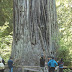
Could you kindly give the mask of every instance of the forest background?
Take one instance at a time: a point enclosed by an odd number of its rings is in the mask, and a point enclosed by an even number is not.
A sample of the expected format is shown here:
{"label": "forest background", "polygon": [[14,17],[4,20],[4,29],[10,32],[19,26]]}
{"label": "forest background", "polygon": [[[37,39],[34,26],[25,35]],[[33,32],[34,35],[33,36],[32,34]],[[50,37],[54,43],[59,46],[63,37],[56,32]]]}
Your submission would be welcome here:
{"label": "forest background", "polygon": [[[57,15],[57,19],[59,30],[59,42],[58,40],[59,47],[57,53],[58,53],[57,57],[58,61],[60,58],[63,58],[65,63],[65,65],[69,65],[70,67],[72,60],[72,1],[70,0],[56,0],[56,5]],[[13,0],[0,0],[0,57],[1,55],[3,59],[7,62],[11,54],[12,43],[13,37],[12,38],[13,34]]]}

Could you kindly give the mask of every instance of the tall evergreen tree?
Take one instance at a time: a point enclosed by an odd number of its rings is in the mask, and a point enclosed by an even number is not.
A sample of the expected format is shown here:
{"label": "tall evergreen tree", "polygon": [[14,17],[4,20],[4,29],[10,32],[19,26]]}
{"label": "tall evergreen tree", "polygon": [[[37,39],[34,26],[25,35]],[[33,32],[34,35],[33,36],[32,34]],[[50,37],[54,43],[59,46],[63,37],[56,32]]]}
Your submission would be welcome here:
{"label": "tall evergreen tree", "polygon": [[34,65],[39,65],[39,59],[41,54],[44,53],[45,57],[47,57],[49,55],[53,56],[54,55],[55,57],[56,53],[56,49],[58,48],[57,39],[58,26],[57,25],[57,18],[56,11],[55,0],[14,0],[14,20],[13,31],[14,29],[13,34],[13,42],[12,51],[12,55],[14,58],[15,59],[19,59],[17,63],[18,64],[23,65],[21,64],[25,65],[29,66],[29,65],[33,66]]}

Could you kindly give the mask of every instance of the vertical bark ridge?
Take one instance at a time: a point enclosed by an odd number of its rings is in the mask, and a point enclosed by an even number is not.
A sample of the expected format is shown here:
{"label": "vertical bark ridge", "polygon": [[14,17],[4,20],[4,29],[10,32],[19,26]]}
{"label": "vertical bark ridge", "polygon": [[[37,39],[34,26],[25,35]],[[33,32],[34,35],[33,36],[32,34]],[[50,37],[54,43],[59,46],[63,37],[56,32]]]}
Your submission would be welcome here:
{"label": "vertical bark ridge", "polygon": [[17,64],[26,65],[39,65],[39,60],[41,53],[45,53],[46,59],[48,55],[53,55],[50,53],[54,52],[55,50],[53,52],[53,47],[55,48],[55,40],[54,40],[56,36],[57,23],[56,22],[56,13],[55,0],[14,0],[14,34],[13,39],[14,37],[13,41],[12,56],[16,59],[20,59],[19,61],[21,62]]}

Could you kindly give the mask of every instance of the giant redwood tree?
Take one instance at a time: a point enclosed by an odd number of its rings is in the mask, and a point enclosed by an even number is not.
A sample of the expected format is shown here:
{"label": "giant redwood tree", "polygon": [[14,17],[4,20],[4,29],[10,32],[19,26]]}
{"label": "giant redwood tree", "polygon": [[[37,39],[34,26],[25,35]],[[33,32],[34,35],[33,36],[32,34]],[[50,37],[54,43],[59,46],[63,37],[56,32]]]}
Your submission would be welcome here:
{"label": "giant redwood tree", "polygon": [[56,53],[56,50],[58,46],[57,43],[57,34],[58,30],[57,19],[56,11],[55,0],[13,0],[14,6],[13,4],[14,10],[14,20],[13,31],[14,29],[13,34],[13,38],[12,53],[12,57],[15,59],[20,59],[17,62],[18,65],[33,66],[39,65],[39,59],[41,54],[44,53],[45,57],[54,55],[55,57]]}

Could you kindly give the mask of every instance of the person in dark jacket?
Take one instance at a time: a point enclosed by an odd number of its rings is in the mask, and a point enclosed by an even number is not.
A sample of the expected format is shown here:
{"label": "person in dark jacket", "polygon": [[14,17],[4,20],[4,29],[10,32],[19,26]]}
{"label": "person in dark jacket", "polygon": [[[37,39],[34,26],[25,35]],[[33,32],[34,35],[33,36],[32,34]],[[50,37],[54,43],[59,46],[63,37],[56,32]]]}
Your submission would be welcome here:
{"label": "person in dark jacket", "polygon": [[11,56],[10,59],[8,61],[9,72],[13,72],[13,61]]}
{"label": "person in dark jacket", "polygon": [[63,64],[64,66],[63,58],[60,58],[62,59],[58,62],[59,68],[59,72],[63,72]]}
{"label": "person in dark jacket", "polygon": [[4,59],[2,59],[2,62],[5,66],[5,62]]}
{"label": "person in dark jacket", "polygon": [[42,53],[40,60],[40,66],[43,72],[44,72],[45,63],[45,59],[43,54]]}

